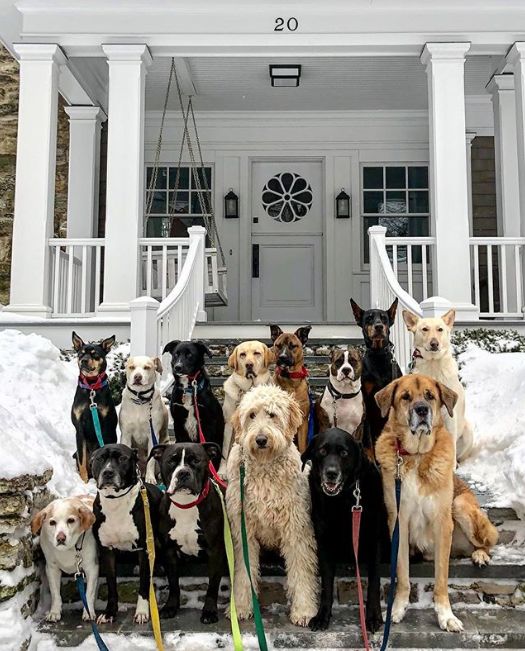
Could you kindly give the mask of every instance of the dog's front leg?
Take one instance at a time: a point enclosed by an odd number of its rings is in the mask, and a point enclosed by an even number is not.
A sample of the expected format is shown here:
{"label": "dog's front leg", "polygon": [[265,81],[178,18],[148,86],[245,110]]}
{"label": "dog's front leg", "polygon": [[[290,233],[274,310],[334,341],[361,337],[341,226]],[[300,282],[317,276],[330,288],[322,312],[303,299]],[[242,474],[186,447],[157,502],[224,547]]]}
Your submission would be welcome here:
{"label": "dog's front leg", "polygon": [[[392,622],[397,623],[402,621],[405,615],[409,602],[410,589],[409,568],[409,530],[408,519],[401,510],[399,516],[399,544],[397,568],[397,581],[396,594],[392,611]],[[391,534],[395,525],[391,522]]]}
{"label": "dog's front leg", "polygon": [[288,595],[291,602],[290,621],[294,624],[300,626],[308,626],[310,621],[317,614],[317,558],[315,538],[308,522],[302,522],[295,526],[292,519],[286,530],[282,532],[283,541],[281,550],[285,561],[287,577]]}
{"label": "dog's front leg", "polygon": [[[230,517],[230,522],[234,544],[235,565],[234,590],[237,612],[240,620],[247,619],[253,616],[250,582],[245,563],[241,538],[240,525],[240,513],[238,518]],[[255,592],[258,594],[260,545],[250,532],[249,522],[247,523],[248,541],[248,549],[250,564],[252,581]]]}
{"label": "dog's front leg", "polygon": [[172,545],[164,544],[164,566],[168,581],[169,587],[169,593],[168,598],[160,613],[160,617],[166,619],[175,617],[180,607],[180,588],[179,583],[178,560],[176,548]]}
{"label": "dog's front leg", "polygon": [[232,433],[232,427],[230,423],[226,421],[224,428],[224,437],[222,451],[222,457],[219,468],[218,473],[221,477],[226,478],[227,461],[230,450],[231,445]]}
{"label": "dog's front leg", "polygon": [[85,569],[87,587],[86,592],[86,596],[89,612],[84,608],[82,617],[83,621],[88,621],[96,618],[95,607],[95,601],[98,587],[99,569],[98,563],[93,563],[91,567]]}
{"label": "dog's front leg", "polygon": [[115,550],[100,546],[101,565],[105,568],[108,599],[105,611],[97,619],[98,624],[111,623],[117,618],[118,611],[118,595],[116,569],[116,554]]}
{"label": "dog's front leg", "polygon": [[202,611],[200,621],[205,624],[216,623],[218,619],[217,604],[219,589],[225,566],[225,557],[224,550],[218,540],[218,544],[214,545],[208,554],[208,586]]}
{"label": "dog's front leg", "polygon": [[452,538],[453,524],[451,509],[440,518],[436,518],[433,525],[434,541],[435,545],[434,550],[435,576],[434,599],[434,607],[438,618],[438,622],[441,629],[452,632],[459,632],[463,630],[463,624],[452,612],[449,599],[448,590],[448,582],[449,562]]}
{"label": "dog's front leg", "polygon": [[50,622],[58,622],[61,618],[62,603],[60,590],[61,586],[61,577],[62,573],[58,565],[48,562],[46,565],[46,571],[51,597],[51,607],[45,619]]}
{"label": "dog's front leg", "polygon": [[308,446],[308,415],[303,417],[303,421],[300,426],[297,433],[297,446],[301,455],[305,451]]}
{"label": "dog's front leg", "polygon": [[327,629],[332,615],[333,595],[335,572],[335,566],[334,557],[328,545],[329,541],[323,540],[318,547],[318,555],[319,571],[321,579],[321,595],[319,608],[317,614],[309,621],[309,627],[314,631]]}
{"label": "dog's front leg", "polygon": [[136,609],[134,619],[135,623],[144,624],[149,621],[149,601],[148,601],[150,581],[150,572],[147,551],[142,550],[138,551],[139,571],[139,588]]}

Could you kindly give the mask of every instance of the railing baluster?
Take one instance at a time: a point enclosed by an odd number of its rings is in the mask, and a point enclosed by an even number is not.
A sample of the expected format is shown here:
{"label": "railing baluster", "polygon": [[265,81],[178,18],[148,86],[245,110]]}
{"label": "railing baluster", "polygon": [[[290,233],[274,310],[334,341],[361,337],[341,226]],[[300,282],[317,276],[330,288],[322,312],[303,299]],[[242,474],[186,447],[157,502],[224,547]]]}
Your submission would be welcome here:
{"label": "railing baluster", "polygon": [[492,250],[492,245],[488,243],[487,248],[487,276],[488,292],[489,312],[492,313],[494,312],[494,301],[493,278],[493,273]]}
{"label": "railing baluster", "polygon": [[183,262],[182,255],[183,257],[183,249],[182,245],[179,244],[177,247],[177,271],[176,280],[178,281],[179,278],[181,273]]}
{"label": "railing baluster", "polygon": [[478,309],[481,309],[480,296],[480,289],[479,266],[479,245],[475,244],[474,246],[473,253],[474,278],[475,298],[475,304]]}
{"label": "railing baluster", "polygon": [[152,275],[153,271],[152,254],[152,245],[146,245],[147,256],[146,269],[146,295],[152,297]]}
{"label": "railing baluster", "polygon": [[398,248],[396,244],[394,244],[392,248],[393,262],[393,268],[394,274],[397,280],[399,281],[398,272]]}
{"label": "railing baluster", "polygon": [[503,313],[508,313],[508,303],[507,280],[507,268],[506,249],[506,245],[504,244],[498,247],[499,251],[501,252],[501,256],[499,257],[500,267],[501,289],[502,305],[499,306]]}
{"label": "railing baluster", "polygon": [[55,245],[54,265],[53,300],[53,312],[58,314],[59,310],[59,303],[60,281],[60,275],[61,271],[60,266],[60,253],[61,253],[59,245]]}
{"label": "railing baluster", "polygon": [[408,293],[413,297],[413,284],[412,271],[413,273],[412,266],[412,245],[407,243],[407,263],[408,285]]}
{"label": "railing baluster", "polygon": [[162,300],[166,299],[167,291],[167,245],[163,245],[162,250],[162,279],[161,292]]}
{"label": "railing baluster", "polygon": [[515,267],[516,285],[517,307],[517,312],[522,314],[522,307],[523,309],[522,300],[522,268],[521,253],[523,249],[521,245],[514,245],[515,255]]}
{"label": "railing baluster", "polygon": [[67,311],[68,314],[72,314],[73,288],[73,269],[74,249],[74,245],[68,245],[66,248],[69,256],[68,261],[67,288],[67,297],[66,301]]}
{"label": "railing baluster", "polygon": [[421,248],[422,250],[422,270],[423,296],[423,300],[426,300],[428,296],[428,289],[427,266],[427,247],[424,243]]}
{"label": "railing baluster", "polygon": [[86,306],[87,292],[87,246],[83,244],[82,249],[81,284],[81,296],[80,313],[84,313],[87,312]]}
{"label": "railing baluster", "polygon": [[101,275],[101,261],[102,245],[97,245],[95,248],[95,275],[94,310],[96,311],[100,304],[100,297]]}

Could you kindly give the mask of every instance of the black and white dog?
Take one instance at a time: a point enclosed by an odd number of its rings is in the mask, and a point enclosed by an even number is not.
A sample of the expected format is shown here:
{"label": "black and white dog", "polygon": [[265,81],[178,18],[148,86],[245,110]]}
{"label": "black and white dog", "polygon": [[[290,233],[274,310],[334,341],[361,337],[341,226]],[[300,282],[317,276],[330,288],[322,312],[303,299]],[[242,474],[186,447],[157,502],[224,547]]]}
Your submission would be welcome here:
{"label": "black and white dog", "polygon": [[160,445],[152,449],[151,456],[159,462],[163,481],[167,489],[161,500],[159,518],[159,538],[164,555],[164,562],[169,584],[169,597],[160,614],[164,619],[174,617],[180,608],[179,565],[181,559],[192,557],[207,557],[209,582],[200,621],[206,624],[218,622],[217,601],[221,579],[225,571],[225,551],[223,533],[223,514],[220,499],[211,483],[209,475],[209,461],[221,460],[221,448],[214,443],[178,443],[169,445]]}
{"label": "black and white dog", "polygon": [[[146,623],[149,619],[149,604],[148,600],[150,575],[146,544],[146,529],[143,503],[140,494],[141,485],[138,472],[138,454],[136,450],[122,444],[110,444],[96,451],[91,458],[91,469],[97,485],[98,493],[94,505],[95,522],[93,526],[93,532],[99,545],[101,565],[105,568],[108,594],[108,600],[105,612],[98,617],[98,623],[111,623],[117,617],[118,607],[117,572],[116,573],[117,551],[136,551],[138,556],[139,572],[139,587],[136,610],[134,618],[136,623]],[[162,494],[155,485],[145,484],[150,506],[152,524],[155,538],[157,537],[158,511]]]}
{"label": "black and white dog", "polygon": [[[205,367],[204,356],[212,357],[212,353],[202,341],[170,341],[162,352],[171,354],[171,366],[175,382],[170,401],[170,409],[174,424],[175,438],[177,442],[199,442],[199,433],[194,401],[195,387],[197,392],[197,404],[202,432],[206,441],[216,443],[222,451],[224,435],[224,418],[221,405],[213,393]],[[220,457],[214,460],[215,469],[220,466]]]}
{"label": "black and white dog", "polygon": [[[367,566],[368,583],[366,605],[366,626],[372,632],[378,631],[382,623],[379,566],[382,542],[388,534],[386,530],[386,511],[384,506],[381,476],[375,464],[369,460],[362,447],[348,432],[338,428],[333,428],[317,434],[302,456],[303,466],[310,460],[312,464],[309,480],[312,503],[312,519],[317,542],[319,566],[321,581],[321,598],[318,613],[310,622],[311,630],[323,630],[328,627],[332,613],[333,591],[336,563],[354,563],[352,543],[352,508],[356,503],[354,492],[358,485],[363,510],[359,541],[360,558]],[[343,522],[351,525],[340,528]]]}

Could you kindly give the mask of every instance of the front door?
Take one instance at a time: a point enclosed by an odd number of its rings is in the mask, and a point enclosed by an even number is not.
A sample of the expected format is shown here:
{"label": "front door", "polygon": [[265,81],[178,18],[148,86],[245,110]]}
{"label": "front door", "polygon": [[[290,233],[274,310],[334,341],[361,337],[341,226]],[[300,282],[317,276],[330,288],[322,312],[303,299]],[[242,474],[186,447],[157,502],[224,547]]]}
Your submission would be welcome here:
{"label": "front door", "polygon": [[322,165],[320,161],[297,161],[280,159],[278,160],[253,162],[252,173],[252,318],[267,321],[321,321],[323,317],[322,289],[323,285],[323,253],[322,249],[323,219]]}

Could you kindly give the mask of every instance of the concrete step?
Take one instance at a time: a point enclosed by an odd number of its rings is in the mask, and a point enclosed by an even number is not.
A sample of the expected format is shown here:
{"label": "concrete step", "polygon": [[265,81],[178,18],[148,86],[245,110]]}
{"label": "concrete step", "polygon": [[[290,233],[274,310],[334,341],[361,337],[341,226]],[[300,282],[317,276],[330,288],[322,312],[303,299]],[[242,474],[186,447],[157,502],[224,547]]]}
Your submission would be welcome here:
{"label": "concrete step", "polygon": [[[249,322],[227,322],[200,322],[196,324],[193,334],[193,339],[220,340],[226,340],[237,339],[241,340],[254,339],[264,340],[268,338],[270,323],[253,321]],[[285,331],[294,331],[299,327],[306,325],[312,325],[311,337],[324,341],[331,340],[362,339],[361,329],[354,324],[335,322],[295,322],[291,323],[279,322],[280,327]]]}

